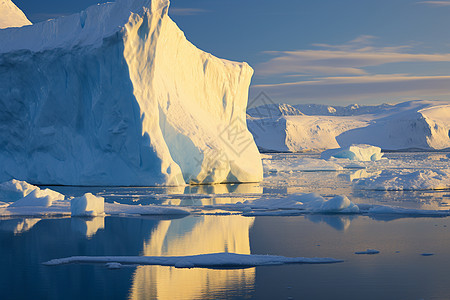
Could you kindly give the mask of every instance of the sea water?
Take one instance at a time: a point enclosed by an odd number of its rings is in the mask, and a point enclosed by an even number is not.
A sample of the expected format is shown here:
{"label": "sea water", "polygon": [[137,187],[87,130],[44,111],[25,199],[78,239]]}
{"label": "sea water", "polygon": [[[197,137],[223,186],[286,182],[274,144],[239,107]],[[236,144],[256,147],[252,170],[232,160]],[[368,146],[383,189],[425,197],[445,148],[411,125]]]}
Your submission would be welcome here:
{"label": "sea water", "polygon": [[[91,218],[5,218],[0,220],[0,299],[288,299],[450,299],[450,289],[448,272],[450,265],[450,218],[416,218],[401,216],[333,215],[319,215],[247,217],[238,214],[214,215],[202,213],[205,206],[218,204],[235,203],[262,197],[278,197],[294,193],[315,192],[324,196],[345,195],[356,203],[383,204],[422,209],[448,209],[450,191],[360,191],[352,188],[351,178],[360,170],[351,168],[336,172],[266,172],[264,182],[257,184],[235,184],[206,186],[135,188],[81,187],[50,187],[67,195],[77,196],[89,192],[105,197],[106,201],[130,204],[165,204],[200,207],[199,213],[183,217],[122,216]],[[50,267],[41,264],[51,259],[72,256],[173,256],[191,255],[218,252],[229,252],[245,254],[267,254],[294,257],[331,257],[345,260],[341,263],[325,265],[292,265],[220,270],[203,268],[182,269],[164,266],[124,266],[119,269],[110,269],[104,264],[73,264]],[[387,153],[388,160],[418,168],[423,167],[423,161],[429,161],[428,165],[445,164],[446,153]],[[317,154],[272,154],[270,159],[290,161],[302,158],[317,158]],[[379,250],[378,254],[354,254],[368,249]],[[368,166],[367,173],[378,171]]]}

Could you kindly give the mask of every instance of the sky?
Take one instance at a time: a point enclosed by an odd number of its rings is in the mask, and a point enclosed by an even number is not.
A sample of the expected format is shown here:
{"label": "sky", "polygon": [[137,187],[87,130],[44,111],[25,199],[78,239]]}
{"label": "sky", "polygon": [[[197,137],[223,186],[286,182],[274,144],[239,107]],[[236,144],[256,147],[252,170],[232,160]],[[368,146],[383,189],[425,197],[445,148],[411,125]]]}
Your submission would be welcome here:
{"label": "sky", "polygon": [[[242,0],[172,0],[169,12],[171,17],[185,33],[186,37],[199,48],[225,59],[248,62],[255,70],[250,90],[250,99],[258,97],[262,92],[274,102],[295,104],[306,103],[320,103],[337,105],[394,103],[417,99],[450,101],[450,1],[386,0]],[[84,0],[71,1],[51,0],[13,0],[25,13],[33,23],[77,12],[100,1]]]}

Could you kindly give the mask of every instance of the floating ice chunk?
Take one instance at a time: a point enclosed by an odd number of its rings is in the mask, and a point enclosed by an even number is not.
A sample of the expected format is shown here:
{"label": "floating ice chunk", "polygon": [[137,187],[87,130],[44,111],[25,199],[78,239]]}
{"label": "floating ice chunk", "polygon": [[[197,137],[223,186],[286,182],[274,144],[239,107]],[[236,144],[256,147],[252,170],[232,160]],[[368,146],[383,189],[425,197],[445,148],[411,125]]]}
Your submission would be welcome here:
{"label": "floating ice chunk", "polygon": [[95,196],[91,193],[87,193],[81,197],[76,197],[71,200],[71,216],[99,216],[104,214],[104,198]]}
{"label": "floating ice chunk", "polygon": [[64,200],[65,196],[55,191],[48,189],[42,190],[37,188],[23,198],[16,201],[12,203],[9,207],[47,207],[51,206],[54,201]]}
{"label": "floating ice chunk", "polygon": [[381,148],[374,146],[362,144],[358,144],[356,145],[352,145],[348,147],[335,149],[330,149],[322,152],[321,157],[323,159],[329,159],[332,157],[336,158],[340,158],[358,161],[376,161],[381,159],[383,155],[381,152]]}
{"label": "floating ice chunk", "polygon": [[371,255],[380,253],[380,251],[373,249],[366,249],[368,250],[364,251],[355,252],[355,254],[364,254]]}
{"label": "floating ice chunk", "polygon": [[328,201],[319,195],[314,193],[306,194],[293,196],[299,201],[303,202],[303,208],[308,211],[316,213],[359,213],[359,207],[351,201],[345,196],[338,195]]}
{"label": "floating ice chunk", "polygon": [[[263,198],[252,200],[248,200],[239,205],[228,205],[228,207],[243,211],[245,216],[285,216],[302,214],[313,213],[358,213],[360,208],[356,205],[345,196],[336,196],[329,200],[324,199],[323,197],[315,193],[308,193],[306,194],[292,194],[285,198]],[[250,212],[248,208],[252,210]]]}
{"label": "floating ice chunk", "polygon": [[21,181],[14,179],[11,180],[0,184],[0,200],[6,201],[9,202],[16,201],[26,196],[34,190],[39,189],[38,187],[30,184],[24,181]]}
{"label": "floating ice chunk", "polygon": [[409,170],[385,170],[381,172],[381,174],[366,178],[354,181],[354,186],[356,189],[369,190],[437,190],[450,188],[450,169],[442,169],[440,170],[421,170],[412,172]]}
{"label": "floating ice chunk", "polygon": [[450,216],[450,211],[446,210],[436,210],[414,209],[398,207],[394,206],[382,205],[371,206],[366,208],[364,204],[359,204],[360,209],[361,211],[370,215],[400,215],[412,217],[425,217],[423,216],[432,217],[443,217]]}
{"label": "floating ice chunk", "polygon": [[122,268],[122,264],[114,262],[110,263],[106,263],[107,268],[112,269],[120,269]]}
{"label": "floating ice chunk", "polygon": [[290,257],[267,255],[252,255],[229,253],[214,253],[189,256],[123,256],[116,257],[112,256],[90,256],[77,256],[51,260],[43,263],[44,265],[51,266],[74,263],[103,263],[151,265],[173,266],[183,268],[242,268],[269,265],[298,264],[314,264],[337,263],[342,262],[343,260],[331,258],[320,258]]}

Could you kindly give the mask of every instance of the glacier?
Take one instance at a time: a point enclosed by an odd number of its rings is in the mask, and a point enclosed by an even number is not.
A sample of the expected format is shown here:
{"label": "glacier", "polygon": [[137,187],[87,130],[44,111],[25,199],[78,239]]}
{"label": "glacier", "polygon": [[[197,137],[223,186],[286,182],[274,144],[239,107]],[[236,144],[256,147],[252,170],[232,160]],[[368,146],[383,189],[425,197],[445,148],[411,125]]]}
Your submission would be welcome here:
{"label": "glacier", "polygon": [[[400,103],[395,105],[386,104],[370,106],[353,105],[345,107],[314,104],[307,104],[294,105],[288,111],[285,104],[268,104],[263,107],[252,107],[247,111],[248,127],[253,134],[258,147],[263,151],[292,152],[315,151],[327,149],[345,148],[355,144],[365,144],[375,146],[385,150],[439,150],[450,149],[450,105],[448,101],[434,101],[417,100]],[[269,114],[260,113],[265,110],[272,112]]]}
{"label": "glacier", "polygon": [[249,84],[254,71],[248,64],[224,60],[198,49],[185,38],[184,34],[168,16],[169,0],[119,0],[112,3],[94,5],[79,13],[19,28],[0,29],[0,165],[0,182],[14,179],[25,180],[33,184],[131,186],[174,185],[237,182],[257,182],[262,180],[263,172],[261,158],[253,138],[246,125],[246,112]]}

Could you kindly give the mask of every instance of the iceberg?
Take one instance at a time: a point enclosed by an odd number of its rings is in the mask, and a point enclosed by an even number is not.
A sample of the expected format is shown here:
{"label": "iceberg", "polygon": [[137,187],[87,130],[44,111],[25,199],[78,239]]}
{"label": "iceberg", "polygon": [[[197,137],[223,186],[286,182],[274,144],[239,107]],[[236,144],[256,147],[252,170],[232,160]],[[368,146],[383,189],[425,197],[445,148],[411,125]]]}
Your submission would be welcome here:
{"label": "iceberg", "polygon": [[104,207],[105,205],[103,197],[94,196],[92,193],[87,193],[82,196],[71,199],[71,216],[92,217],[104,215]]}
{"label": "iceberg", "polygon": [[0,146],[0,183],[14,178],[43,185],[132,186],[176,185],[235,182],[257,182],[262,180],[263,170],[260,155],[246,124],[246,110],[249,86],[253,70],[248,64],[228,61],[199,50],[186,39],[184,34],[168,16],[169,0],[119,0],[115,2],[91,6],[80,13],[19,28],[0,29]]}
{"label": "iceberg", "polygon": [[23,12],[10,0],[0,0],[0,29],[12,27],[20,27],[32,24],[27,18]]}
{"label": "iceberg", "polygon": [[381,159],[383,155],[381,152],[381,148],[375,146],[367,145],[361,144],[363,145],[352,145],[348,147],[335,149],[330,149],[325,151],[321,153],[321,158],[329,160],[331,157],[347,159],[357,161],[376,161]]}
{"label": "iceberg", "polygon": [[[369,144],[385,150],[409,150],[413,149],[432,150],[439,150],[450,149],[450,104],[446,101],[432,101],[416,100],[393,105],[385,104],[373,106],[362,106],[354,105],[346,107],[319,105],[295,105],[289,110],[290,114],[272,113],[283,110],[284,104],[277,105],[273,104],[254,107],[247,111],[248,127],[255,137],[255,141],[260,149],[264,151],[298,152],[349,147],[353,144]],[[270,114],[264,113],[266,109]]]}

